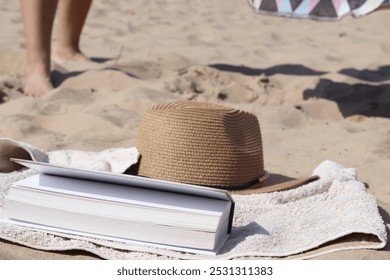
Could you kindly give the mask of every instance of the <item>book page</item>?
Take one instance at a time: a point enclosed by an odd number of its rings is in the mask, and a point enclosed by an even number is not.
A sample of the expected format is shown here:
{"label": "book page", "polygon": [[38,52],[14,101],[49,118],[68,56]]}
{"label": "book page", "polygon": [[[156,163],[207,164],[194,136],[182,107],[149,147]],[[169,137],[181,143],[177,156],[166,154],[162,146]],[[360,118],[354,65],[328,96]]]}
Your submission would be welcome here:
{"label": "book page", "polygon": [[176,193],[126,186],[98,182],[69,178],[40,174],[18,182],[14,185],[39,189],[55,193],[91,198],[109,202],[112,201],[136,204],[151,207],[158,207],[168,209],[212,214],[217,215],[224,211],[227,201]]}
{"label": "book page", "polygon": [[141,187],[147,189],[153,189],[165,191],[169,191],[207,197],[224,200],[232,200],[230,194],[224,190],[200,186],[160,180],[138,176],[125,174],[118,174],[109,172],[92,170],[85,170],[59,166],[53,165],[47,163],[18,159],[10,159],[13,161],[37,171],[43,174],[82,179],[92,181],[104,182],[113,184],[128,185],[135,187]]}

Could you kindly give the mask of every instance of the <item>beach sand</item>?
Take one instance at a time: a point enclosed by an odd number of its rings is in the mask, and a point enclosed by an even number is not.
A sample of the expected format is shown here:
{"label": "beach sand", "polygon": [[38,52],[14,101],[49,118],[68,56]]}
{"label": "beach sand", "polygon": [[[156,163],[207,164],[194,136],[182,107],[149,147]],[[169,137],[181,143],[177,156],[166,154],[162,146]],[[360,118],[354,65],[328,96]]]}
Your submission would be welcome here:
{"label": "beach sand", "polygon": [[[357,169],[359,179],[367,184],[368,192],[375,196],[382,216],[389,229],[390,222],[390,15],[390,11],[380,11],[359,19],[348,17],[339,22],[319,22],[268,17],[255,15],[245,1],[227,0],[199,1],[162,0],[154,1],[95,0],[86,23],[81,42],[82,49],[94,62],[53,63],[53,79],[56,89],[39,99],[23,96],[21,91],[24,56],[23,30],[18,1],[2,0],[0,8],[0,135],[29,143],[43,150],[74,149],[97,151],[112,147],[128,147],[134,145],[140,118],[143,112],[153,105],[174,100],[193,100],[215,102],[252,112],[259,118],[263,140],[265,167],[271,173],[294,178],[306,176],[322,161],[329,159]],[[89,259],[95,257],[81,252],[56,253],[39,251],[0,241],[0,259]],[[319,259],[390,259],[390,245],[382,250],[354,250],[321,255]]]}

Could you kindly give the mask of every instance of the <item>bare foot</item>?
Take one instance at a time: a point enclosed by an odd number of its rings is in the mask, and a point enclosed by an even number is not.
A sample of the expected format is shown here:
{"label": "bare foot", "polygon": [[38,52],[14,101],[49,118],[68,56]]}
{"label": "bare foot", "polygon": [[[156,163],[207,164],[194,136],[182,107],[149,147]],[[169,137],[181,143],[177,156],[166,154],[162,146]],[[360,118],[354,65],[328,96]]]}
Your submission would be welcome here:
{"label": "bare foot", "polygon": [[49,91],[53,89],[53,85],[51,83],[49,75],[44,71],[37,70],[33,70],[26,68],[24,80],[24,84],[23,88],[24,94],[29,96],[36,97],[40,97],[47,93]]}
{"label": "bare foot", "polygon": [[91,60],[79,50],[71,48],[59,47],[58,46],[56,50],[53,54],[53,60],[59,63],[60,63],[67,61],[75,61],[90,62]]}

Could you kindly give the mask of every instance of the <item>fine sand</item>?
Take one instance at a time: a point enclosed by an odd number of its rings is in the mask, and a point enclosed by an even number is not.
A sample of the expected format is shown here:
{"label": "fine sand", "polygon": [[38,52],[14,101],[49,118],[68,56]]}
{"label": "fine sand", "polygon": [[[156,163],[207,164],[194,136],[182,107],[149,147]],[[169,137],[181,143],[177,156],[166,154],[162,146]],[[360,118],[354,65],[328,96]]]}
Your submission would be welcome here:
{"label": "fine sand", "polygon": [[[159,103],[182,99],[216,102],[252,112],[259,118],[262,134],[266,170],[284,177],[299,177],[308,175],[323,160],[329,159],[357,169],[359,179],[367,184],[368,192],[376,197],[380,212],[388,228],[390,220],[390,11],[380,11],[359,19],[347,17],[341,21],[329,23],[268,17],[255,15],[245,1],[227,0],[200,1],[164,0],[152,1],[96,0],[93,4],[82,36],[82,50],[95,61],[88,63],[53,62],[53,82],[57,88],[39,99],[23,96],[21,91],[24,56],[23,29],[19,9],[19,1],[3,0],[0,7],[0,135],[29,143],[43,150],[74,149],[97,151],[112,147],[126,147],[134,145],[140,118],[143,112],[151,106]],[[82,252],[50,253],[29,249],[0,240],[0,259],[66,259],[95,258]],[[320,259],[390,259],[390,245],[382,250],[360,250],[339,252],[323,255]]]}

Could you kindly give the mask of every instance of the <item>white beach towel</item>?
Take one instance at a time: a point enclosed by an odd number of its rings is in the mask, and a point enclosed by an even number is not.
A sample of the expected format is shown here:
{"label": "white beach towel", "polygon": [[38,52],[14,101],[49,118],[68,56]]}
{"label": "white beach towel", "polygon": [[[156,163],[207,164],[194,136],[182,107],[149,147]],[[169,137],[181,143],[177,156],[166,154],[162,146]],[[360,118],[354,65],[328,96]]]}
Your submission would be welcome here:
{"label": "white beach towel", "polygon": [[[381,249],[387,244],[387,232],[382,218],[379,213],[375,198],[366,192],[365,185],[357,180],[355,169],[346,168],[332,161],[324,161],[313,171],[313,175],[318,175],[320,179],[296,189],[281,192],[247,195],[233,195],[236,205],[232,233],[218,255],[214,257],[180,252],[157,248],[102,240],[80,236],[41,231],[0,222],[0,238],[33,248],[50,251],[57,250],[84,250],[106,259],[231,259],[243,257],[276,258],[288,258],[303,259],[331,252],[352,249]],[[78,151],[58,151],[46,153],[24,143],[6,139],[0,139],[0,167],[9,170],[9,158],[23,155],[29,158],[68,166],[122,172],[137,161],[139,155],[135,148],[107,150],[101,153],[93,153]],[[4,200],[11,183],[36,173],[31,170],[22,169],[7,173],[0,173],[0,219],[2,215]]]}

